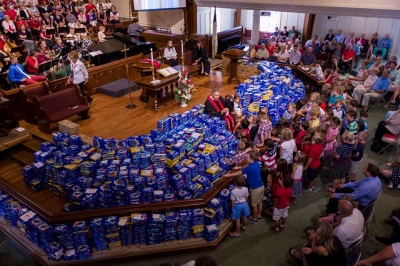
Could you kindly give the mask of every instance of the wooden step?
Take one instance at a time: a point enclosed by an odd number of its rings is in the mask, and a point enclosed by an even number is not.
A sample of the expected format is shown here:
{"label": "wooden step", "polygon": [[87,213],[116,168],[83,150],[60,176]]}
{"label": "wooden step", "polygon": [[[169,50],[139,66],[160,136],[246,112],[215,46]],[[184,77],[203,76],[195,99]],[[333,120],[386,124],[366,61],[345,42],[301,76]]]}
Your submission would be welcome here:
{"label": "wooden step", "polygon": [[21,144],[24,146],[28,149],[32,151],[33,153],[40,150],[40,145],[45,141],[34,136],[32,139]]}
{"label": "wooden step", "polygon": [[9,155],[10,156],[20,162],[24,165],[26,165],[30,164],[34,162],[34,156],[32,151],[22,146],[19,146],[12,150],[8,153]]}

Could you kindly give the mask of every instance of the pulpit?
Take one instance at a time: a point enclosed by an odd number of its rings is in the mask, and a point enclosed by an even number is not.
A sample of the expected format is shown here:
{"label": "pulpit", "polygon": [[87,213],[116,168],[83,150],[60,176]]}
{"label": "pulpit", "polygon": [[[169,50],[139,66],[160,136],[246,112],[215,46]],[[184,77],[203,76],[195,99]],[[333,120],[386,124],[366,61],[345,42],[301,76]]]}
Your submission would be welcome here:
{"label": "pulpit", "polygon": [[231,84],[234,78],[235,79],[236,79],[239,84],[240,82],[240,81],[237,74],[238,63],[239,59],[241,59],[246,52],[242,50],[238,49],[231,49],[222,53],[223,55],[231,60],[231,67],[230,76],[228,80],[228,83]]}

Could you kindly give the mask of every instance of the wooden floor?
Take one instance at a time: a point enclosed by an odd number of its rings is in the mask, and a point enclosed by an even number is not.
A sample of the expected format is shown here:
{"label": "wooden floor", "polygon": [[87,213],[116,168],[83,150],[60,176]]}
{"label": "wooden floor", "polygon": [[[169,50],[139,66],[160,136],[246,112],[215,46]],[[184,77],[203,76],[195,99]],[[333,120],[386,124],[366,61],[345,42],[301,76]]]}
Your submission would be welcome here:
{"label": "wooden floor", "polygon": [[[238,85],[234,83],[230,85],[227,84],[228,76],[222,76],[222,72],[212,70],[209,76],[193,76],[192,81],[196,86],[197,90],[186,108],[181,108],[178,103],[170,105],[161,109],[157,114],[155,111],[145,110],[145,103],[139,100],[141,90],[132,93],[133,102],[138,107],[134,109],[127,109],[126,107],[129,103],[129,94],[119,98],[114,98],[100,94],[93,95],[94,104],[90,110],[90,119],[84,120],[76,116],[68,119],[80,125],[80,133],[87,136],[91,139],[95,136],[99,136],[105,138],[112,138],[121,139],[136,135],[149,134],[151,129],[155,129],[158,120],[165,117],[174,112],[183,112],[198,104],[203,104],[213,88],[220,88],[223,96],[229,93],[234,93],[234,87]],[[45,139],[51,140],[51,135],[40,132],[37,126],[21,121],[20,125],[28,129],[33,133]],[[53,131],[57,131],[58,125],[53,123],[52,127]]]}

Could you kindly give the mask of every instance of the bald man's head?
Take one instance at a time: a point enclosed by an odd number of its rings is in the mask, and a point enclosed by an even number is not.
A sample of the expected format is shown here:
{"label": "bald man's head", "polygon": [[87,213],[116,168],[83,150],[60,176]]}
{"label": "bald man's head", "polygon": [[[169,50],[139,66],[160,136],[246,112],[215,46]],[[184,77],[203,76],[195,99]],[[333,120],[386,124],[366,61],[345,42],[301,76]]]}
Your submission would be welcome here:
{"label": "bald man's head", "polygon": [[354,206],[353,207],[353,203],[350,198],[350,200],[345,198],[342,198],[339,200],[338,209],[344,217],[346,217],[352,215]]}

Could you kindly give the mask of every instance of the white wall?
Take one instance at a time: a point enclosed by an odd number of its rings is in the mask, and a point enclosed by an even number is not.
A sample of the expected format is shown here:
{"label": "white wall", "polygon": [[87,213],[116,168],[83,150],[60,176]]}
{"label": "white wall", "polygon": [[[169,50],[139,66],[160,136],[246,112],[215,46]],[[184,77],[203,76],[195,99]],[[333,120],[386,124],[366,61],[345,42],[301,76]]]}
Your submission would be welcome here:
{"label": "white wall", "polygon": [[[214,15],[214,7],[197,7],[197,34],[203,34],[212,33],[212,27]],[[234,27],[235,9],[218,8],[216,9],[217,17],[217,32],[223,31]]]}
{"label": "white wall", "polygon": [[361,33],[366,33],[366,38],[370,38],[374,32],[378,32],[379,37],[383,37],[388,32],[394,42],[393,47],[391,50],[391,54],[400,54],[400,42],[399,38],[400,32],[400,20],[396,19],[392,19],[371,17],[340,16],[339,16],[337,21],[332,21],[326,20],[327,15],[316,14],[316,19],[314,24],[313,35],[317,34],[319,36],[324,38],[329,28],[334,30],[334,31],[340,27],[345,35],[349,34],[350,32],[354,32],[356,37],[359,37]]}
{"label": "white wall", "polygon": [[[285,26],[287,26],[289,31],[293,25],[294,26],[298,29],[302,30],[304,26],[304,18],[305,14],[303,13],[281,12],[280,13],[280,18],[278,22],[277,20],[277,25],[281,30]],[[242,25],[247,29],[252,30],[253,26],[253,15],[254,11],[252,10],[242,10],[241,17],[241,25]]]}
{"label": "white wall", "polygon": [[278,25],[279,29],[281,29],[282,30],[284,26],[287,26],[287,31],[291,30],[292,26],[295,26],[302,34],[303,32],[304,22],[305,14],[303,13],[282,12],[281,12],[281,14],[280,25]]}

